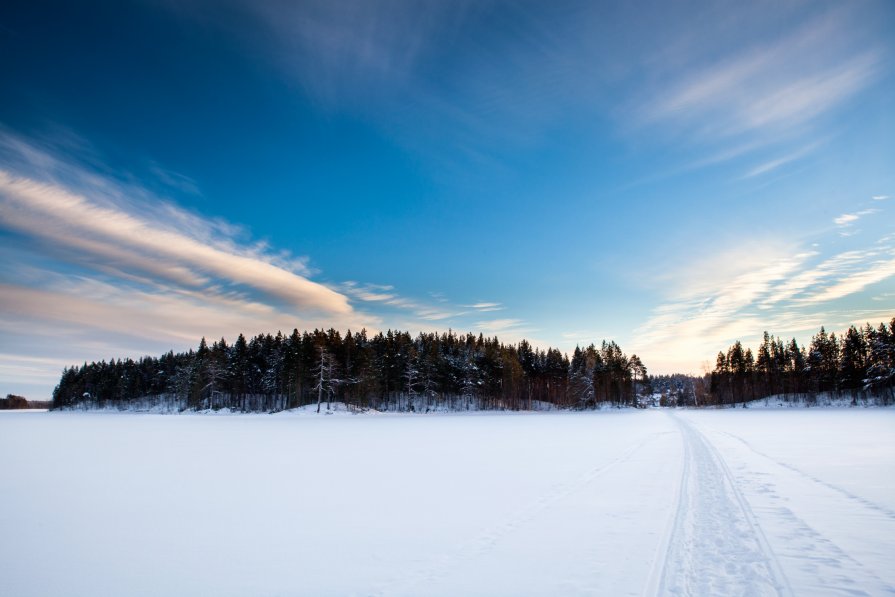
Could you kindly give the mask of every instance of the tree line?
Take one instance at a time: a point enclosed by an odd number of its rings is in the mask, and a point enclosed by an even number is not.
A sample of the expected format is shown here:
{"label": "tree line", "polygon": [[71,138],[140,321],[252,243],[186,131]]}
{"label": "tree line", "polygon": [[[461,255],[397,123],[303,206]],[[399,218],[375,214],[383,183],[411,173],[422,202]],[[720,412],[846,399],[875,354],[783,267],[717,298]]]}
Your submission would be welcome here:
{"label": "tree line", "polygon": [[47,401],[30,401],[22,396],[14,394],[7,394],[5,398],[0,398],[0,410],[42,409],[50,408],[51,403]]}
{"label": "tree line", "polygon": [[823,327],[812,339],[808,347],[800,346],[794,338],[786,342],[765,332],[762,343],[755,354],[738,341],[717,356],[715,369],[711,374],[711,399],[716,404],[729,404],[762,398],[774,395],[814,395],[824,392],[870,393],[895,402],[895,317],[888,325],[881,323],[875,328],[868,323],[860,328],[852,326],[840,337],[833,333],[827,333]]}
{"label": "tree line", "polygon": [[132,408],[162,405],[171,410],[231,409],[241,411],[272,412],[312,404],[319,410],[339,401],[352,408],[403,411],[501,409],[594,408],[603,404],[621,406],[638,404],[638,397],[647,391],[647,369],[636,355],[628,357],[615,342],[604,342],[599,346],[576,347],[571,360],[556,348],[538,349],[525,340],[509,345],[480,334],[422,333],[413,338],[408,332],[390,331],[370,336],[365,332],[315,331],[263,334],[248,340],[241,334],[231,345],[224,338],[209,345],[203,338],[196,350],[138,359],[115,359],[66,368],[53,394],[53,408]]}

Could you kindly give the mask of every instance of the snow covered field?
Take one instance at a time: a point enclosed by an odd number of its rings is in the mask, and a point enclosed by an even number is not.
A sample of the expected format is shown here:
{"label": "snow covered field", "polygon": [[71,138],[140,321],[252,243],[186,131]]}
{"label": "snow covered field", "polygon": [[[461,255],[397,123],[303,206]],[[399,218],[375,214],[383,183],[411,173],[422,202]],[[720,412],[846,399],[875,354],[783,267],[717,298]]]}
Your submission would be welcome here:
{"label": "snow covered field", "polygon": [[0,595],[461,595],[465,594],[550,595],[878,595],[895,593],[895,409],[736,410],[714,411],[615,411],[591,413],[435,415],[159,415],[60,413],[0,413]]}

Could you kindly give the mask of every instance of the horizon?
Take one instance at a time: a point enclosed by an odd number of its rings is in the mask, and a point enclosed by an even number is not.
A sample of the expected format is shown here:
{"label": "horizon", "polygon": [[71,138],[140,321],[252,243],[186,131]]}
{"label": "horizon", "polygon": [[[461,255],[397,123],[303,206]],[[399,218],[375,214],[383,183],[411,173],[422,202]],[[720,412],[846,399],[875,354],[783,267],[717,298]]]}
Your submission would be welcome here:
{"label": "horizon", "polygon": [[651,374],[696,373],[737,340],[754,349],[764,331],[806,345],[821,327],[834,332],[895,318],[895,126],[893,66],[895,6],[889,2],[721,5],[710,2],[613,4],[387,3],[344,2],[268,3],[195,1],[183,4],[153,1],[79,6],[57,2],[9,3],[0,8],[0,44],[6,84],[0,100],[0,391],[46,400],[66,365],[183,351],[219,338],[314,329],[471,333],[572,353],[575,347],[608,340],[642,359]]}

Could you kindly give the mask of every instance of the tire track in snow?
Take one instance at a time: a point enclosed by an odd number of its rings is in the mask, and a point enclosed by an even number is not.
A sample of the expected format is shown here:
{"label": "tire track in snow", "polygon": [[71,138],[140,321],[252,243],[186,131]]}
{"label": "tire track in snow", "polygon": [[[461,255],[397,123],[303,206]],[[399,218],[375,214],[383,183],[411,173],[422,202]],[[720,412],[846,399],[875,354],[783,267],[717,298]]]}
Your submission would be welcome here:
{"label": "tire track in snow", "polygon": [[659,432],[645,438],[611,461],[592,468],[572,481],[558,484],[539,498],[530,502],[501,524],[484,530],[473,539],[463,544],[455,550],[438,558],[430,565],[410,574],[393,579],[369,594],[376,596],[421,594],[420,586],[430,586],[446,576],[450,571],[464,562],[488,553],[503,539],[514,532],[520,527],[557,502],[582,490],[599,477],[610,470],[630,460],[633,455],[652,441],[669,432]]}
{"label": "tire track in snow", "polygon": [[792,591],[779,563],[730,471],[718,452],[695,427],[671,414],[677,423],[685,444],[680,495],[668,543],[668,547],[656,593],[690,596],[703,595],[791,595]]}

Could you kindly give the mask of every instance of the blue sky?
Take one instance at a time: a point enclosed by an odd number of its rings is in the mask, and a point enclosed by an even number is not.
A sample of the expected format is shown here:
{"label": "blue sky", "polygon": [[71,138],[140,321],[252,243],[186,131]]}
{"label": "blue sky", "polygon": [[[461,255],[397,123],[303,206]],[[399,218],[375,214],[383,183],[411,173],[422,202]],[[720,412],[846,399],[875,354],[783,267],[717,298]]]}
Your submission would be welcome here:
{"label": "blue sky", "polygon": [[832,329],[895,317],[895,80],[893,74],[895,4],[880,2],[259,2],[181,2],[4,3],[0,11],[0,289],[0,391],[47,397],[65,364],[186,349],[200,339],[317,327],[472,331],[566,349],[607,338],[640,355],[651,372],[696,372],[736,338],[751,343],[765,330],[806,341],[822,324]]}

